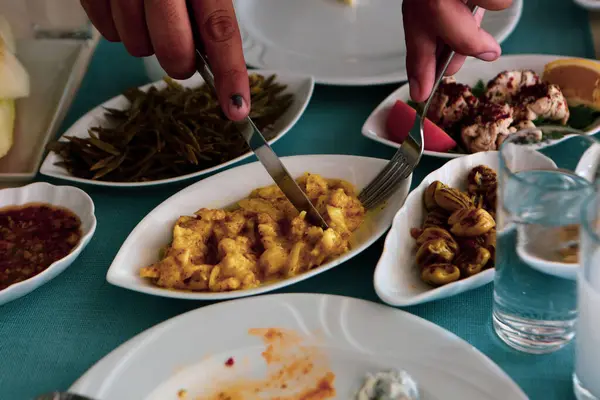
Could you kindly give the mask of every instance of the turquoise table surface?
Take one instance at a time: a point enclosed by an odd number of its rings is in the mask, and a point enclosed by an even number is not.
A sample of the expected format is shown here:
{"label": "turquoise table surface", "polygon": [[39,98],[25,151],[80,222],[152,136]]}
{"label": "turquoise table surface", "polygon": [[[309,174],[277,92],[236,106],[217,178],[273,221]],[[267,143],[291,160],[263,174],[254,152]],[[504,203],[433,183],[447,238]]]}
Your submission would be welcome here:
{"label": "turquoise table surface", "polygon": [[[94,239],[73,265],[54,280],[23,298],[0,307],[0,400],[25,400],[43,392],[67,388],[92,365],[119,345],[153,325],[207,303],[167,299],[140,294],[112,286],[105,281],[106,271],[123,241],[139,221],[158,204],[193,181],[168,186],[129,190],[81,186],[95,201],[98,226]],[[405,309],[445,328],[471,343],[503,368],[523,389],[531,399],[572,399],[571,373],[573,368],[573,345],[551,355],[531,356],[510,350],[493,334],[491,322],[492,284],[479,289],[444,300]],[[360,128],[372,109],[398,85],[358,88],[317,86],[311,103],[298,124],[273,147],[281,155],[317,153],[354,154],[384,158],[390,158],[394,150],[361,137]],[[534,53],[561,54],[593,58],[593,49],[586,11],[578,8],[569,0],[525,0],[523,16],[516,30],[503,45],[504,53]],[[63,126],[63,130],[91,108],[131,87],[148,82],[141,61],[128,56],[121,45],[101,42],[84,82]],[[372,275],[384,241],[380,240],[359,256],[330,271],[280,291],[330,293],[378,301],[372,285]],[[443,160],[425,157],[415,173],[413,187],[426,175],[443,164]]]}

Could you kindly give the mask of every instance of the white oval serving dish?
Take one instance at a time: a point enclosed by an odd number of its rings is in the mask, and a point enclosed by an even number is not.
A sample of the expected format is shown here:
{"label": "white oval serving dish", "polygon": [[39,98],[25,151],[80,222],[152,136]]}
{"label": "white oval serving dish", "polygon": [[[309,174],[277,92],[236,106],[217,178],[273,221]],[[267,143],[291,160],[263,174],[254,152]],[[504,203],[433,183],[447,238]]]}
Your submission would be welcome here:
{"label": "white oval serving dish", "polygon": [[[409,306],[445,298],[480,287],[492,281],[495,273],[495,269],[487,269],[476,275],[439,287],[435,288],[423,282],[420,277],[419,268],[415,262],[415,240],[410,233],[411,228],[420,227],[426,214],[423,202],[423,195],[428,186],[434,181],[438,180],[452,187],[464,189],[467,176],[471,169],[479,165],[486,165],[498,172],[499,160],[498,151],[476,153],[452,160],[426,177],[417,188],[413,190],[407,198],[405,204],[396,215],[391,228],[386,238],[383,252],[378,262],[374,275],[374,283],[375,291],[382,301],[393,306]],[[555,162],[538,152],[532,151],[529,158],[523,161],[530,165],[534,163],[541,168],[556,168]]]}
{"label": "white oval serving dish", "polygon": [[[294,94],[294,101],[288,110],[273,124],[272,131],[275,136],[269,141],[271,145],[284,136],[296,123],[304,112],[312,96],[314,85],[314,79],[309,76],[292,74],[266,70],[251,70],[250,73],[256,73],[266,76],[277,74],[277,82],[286,85],[287,89],[284,93]],[[225,168],[252,155],[251,151],[231,160],[213,167],[192,173],[166,179],[144,182],[114,182],[86,179],[73,176],[64,168],[55,164],[63,159],[54,152],[49,152],[39,171],[44,175],[65,180],[101,186],[126,187],[132,187],[151,186],[176,182],[209,174]],[[128,101],[122,94],[93,109],[83,116],[63,134],[60,140],[65,136],[72,136],[85,138],[89,137],[87,129],[107,123],[104,113],[104,108],[122,109],[128,105]],[[204,82],[198,73],[189,79],[177,82],[185,87],[194,88],[202,85]],[[164,81],[159,81],[140,87],[141,90],[147,90],[151,87],[164,88],[166,85]]]}
{"label": "white oval serving dish", "polygon": [[[454,75],[458,82],[472,86],[480,80],[487,82],[502,71],[518,69],[531,69],[542,75],[545,64],[555,60],[573,57],[550,55],[523,54],[525,55],[503,56],[493,62],[486,62],[476,59],[468,58],[461,70]],[[410,99],[409,86],[407,82],[392,93],[376,107],[365,122],[362,128],[362,136],[394,148],[399,148],[400,144],[388,139],[386,131],[386,120],[390,110],[397,100],[406,102]],[[467,154],[453,153],[445,153],[425,150],[425,155],[448,159],[462,157]],[[591,135],[600,131],[600,120],[586,129],[585,133]],[[535,146],[537,149],[553,145],[573,135],[566,135],[562,138]]]}
{"label": "white oval serving dish", "polygon": [[96,219],[94,213],[95,208],[92,200],[83,190],[69,186],[57,186],[42,182],[38,182],[23,187],[0,190],[0,209],[13,206],[19,206],[31,203],[42,203],[65,208],[70,210],[80,218],[82,235],[78,245],[65,257],[55,262],[42,272],[24,281],[12,285],[0,291],[0,305],[10,302],[27,294],[53,279],[71,265],[90,241],[96,229]]}
{"label": "white oval serving dish", "polygon": [[[173,224],[181,215],[191,215],[200,208],[221,208],[229,206],[239,200],[248,196],[253,189],[273,184],[272,180],[262,165],[257,162],[230,169],[198,182],[172,196],[149,213],[135,228],[124,242],[107,273],[107,279],[111,284],[128,289],[153,295],[194,300],[220,300],[260,294],[281,288],[309,278],[328,270],[356,256],[384,234],[391,224],[394,216],[402,205],[410,189],[412,175],[402,183],[398,190],[387,202],[384,208],[369,213],[365,223],[353,235],[353,247],[349,252],[330,262],[298,276],[252,289],[218,293],[177,291],[161,288],[139,277],[139,269],[158,261],[159,250],[171,241]],[[337,178],[346,180],[354,184],[359,191],[370,182],[386,164],[388,160],[346,155],[305,155],[281,158],[292,176],[299,177],[305,172],[315,173],[327,178]]]}

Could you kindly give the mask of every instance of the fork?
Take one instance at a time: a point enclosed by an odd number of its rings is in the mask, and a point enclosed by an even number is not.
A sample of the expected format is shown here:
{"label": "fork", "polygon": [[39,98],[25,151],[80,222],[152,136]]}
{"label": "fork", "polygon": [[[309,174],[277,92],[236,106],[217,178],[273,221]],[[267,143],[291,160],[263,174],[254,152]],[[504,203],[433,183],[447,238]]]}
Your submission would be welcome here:
{"label": "fork", "polygon": [[[380,172],[361,192],[358,198],[366,209],[371,209],[389,198],[396,190],[400,182],[408,177],[414,170],[417,166],[423,154],[423,129],[424,121],[433,98],[442,80],[447,69],[455,54],[448,46],[444,46],[436,72],[436,78],[431,92],[419,117],[415,121],[406,138],[392,158]],[[474,15],[480,7],[472,5],[467,1],[467,5]]]}

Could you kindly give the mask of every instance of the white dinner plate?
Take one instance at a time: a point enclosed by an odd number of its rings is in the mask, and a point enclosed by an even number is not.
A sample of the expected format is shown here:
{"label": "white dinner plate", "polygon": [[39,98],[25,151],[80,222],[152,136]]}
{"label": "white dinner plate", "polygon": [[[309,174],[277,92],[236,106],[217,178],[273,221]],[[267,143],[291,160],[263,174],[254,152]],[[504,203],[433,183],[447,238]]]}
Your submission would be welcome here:
{"label": "white dinner plate", "polygon": [[600,10],[600,1],[596,0],[573,0],[574,2],[580,6],[589,10],[594,11]]}
{"label": "white dinner plate", "polygon": [[[374,275],[374,285],[376,293],[382,301],[394,306],[408,306],[437,300],[453,296],[482,286],[491,282],[494,277],[495,269],[487,269],[468,278],[435,288],[423,282],[420,277],[419,267],[415,264],[416,248],[415,240],[410,233],[411,228],[419,228],[422,224],[426,214],[423,202],[424,192],[431,183],[438,180],[445,184],[462,190],[466,189],[466,179],[471,169],[479,165],[485,165],[497,171],[499,167],[499,156],[497,151],[489,151],[465,156],[448,162],[444,166],[426,176],[419,186],[410,193],[404,205],[396,215],[391,228],[386,238],[384,250],[378,263]],[[534,165],[538,168],[556,168],[556,164],[549,158],[530,148],[531,154],[520,162],[530,170]]]}
{"label": "white dinner plate", "polygon": [[[212,398],[216,390],[231,391],[234,384],[247,382],[251,379],[261,380],[276,369],[273,364],[267,365],[263,352],[273,354],[259,337],[249,334],[249,330],[273,328],[274,333],[282,332],[298,337],[297,349],[287,349],[281,360],[281,366],[294,378],[293,366],[313,365],[298,383],[289,378],[282,393],[294,398],[294,393],[316,386],[321,375],[334,373],[335,395],[318,399],[353,399],[366,373],[392,368],[406,370],[418,383],[422,400],[518,400],[527,398],[520,388],[492,361],[462,339],[430,322],[406,312],[365,301],[346,297],[316,294],[280,294],[226,302],[201,308],[170,319],[140,334],[119,347],[86,372],[69,390],[100,400],[152,400],[177,399],[178,390],[187,390],[187,399]],[[248,400],[268,398],[254,394],[240,398]],[[234,365],[225,365],[230,357]]]}
{"label": "white dinner plate", "polygon": [[[168,290],[158,287],[139,277],[139,269],[159,261],[159,250],[171,241],[173,227],[177,219],[183,215],[191,215],[200,208],[220,208],[227,207],[248,196],[253,189],[274,184],[261,163],[256,162],[237,167],[220,173],[198,182],[170,197],[148,214],[129,235],[116,256],[107,273],[107,280],[112,284],[128,289],[153,295],[194,300],[209,300],[228,299],[263,293],[285,287],[324,272],[352,258],[364,250],[385,233],[392,223],[393,217],[402,205],[410,189],[412,175],[404,181],[384,206],[368,213],[363,225],[353,233],[351,250],[330,262],[297,276],[252,289],[217,293]],[[296,178],[307,172],[318,174],[326,178],[344,179],[355,185],[358,191],[366,186],[386,164],[388,160],[346,155],[306,155],[304,156],[283,157],[282,161],[292,176]]]}
{"label": "white dinner plate", "polygon": [[[318,83],[337,85],[368,85],[398,82],[406,80],[405,57],[406,52],[402,19],[402,0],[359,0],[355,8],[344,5],[338,0],[237,0],[235,6],[243,41],[246,63],[254,67],[291,71],[313,75]],[[519,22],[524,0],[514,0],[509,9],[497,12],[487,12],[481,25],[499,42],[505,40]]]}
{"label": "white dinner plate", "polygon": [[66,256],[54,262],[42,272],[28,279],[10,286],[0,291],[0,305],[4,304],[19,298],[29,293],[53,279],[71,265],[87,245],[94,234],[96,227],[96,219],[94,213],[95,208],[92,199],[83,191],[75,187],[67,186],[57,186],[42,182],[38,182],[21,187],[0,190],[0,209],[13,206],[20,206],[31,203],[41,203],[66,208],[78,216],[81,222],[81,239],[75,248]]}
{"label": "white dinner plate", "polygon": [[[253,70],[249,73],[256,73],[266,76],[276,74],[278,83],[287,85],[285,93],[294,94],[294,101],[285,113],[274,123],[272,130],[274,137],[269,141],[271,145],[285,135],[296,123],[305,110],[312,96],[314,85],[314,79],[310,76],[264,70]],[[86,179],[73,176],[63,167],[54,164],[63,160],[60,156],[53,152],[49,152],[39,171],[44,175],[65,180],[101,186],[130,187],[150,186],[171,183],[192,178],[196,178],[225,168],[252,155],[251,151],[229,161],[225,162],[213,167],[196,172],[171,178],[144,182],[114,182]],[[108,124],[103,112],[106,107],[120,109],[125,107],[130,103],[122,94],[93,109],[83,116],[63,134],[60,140],[65,140],[64,136],[89,137],[88,130],[91,127]],[[192,88],[201,86],[204,82],[199,74],[195,74],[192,78],[177,82],[186,87]],[[163,81],[159,81],[140,87],[141,90],[147,90],[151,87],[164,88],[167,84]]]}
{"label": "white dinner plate", "polygon": [[[518,69],[532,69],[541,75],[546,64],[554,60],[573,57],[550,55],[513,55],[500,57],[496,62],[485,62],[480,60],[469,58],[463,67],[454,76],[459,83],[467,84],[473,86],[481,79],[486,83],[502,71]],[[392,93],[381,103],[375,108],[362,127],[362,134],[367,138],[395,148],[400,148],[399,144],[389,139],[386,132],[386,120],[390,110],[397,100],[407,102],[410,98],[409,88],[408,84],[404,84]],[[455,158],[464,156],[465,154],[424,151],[424,154],[441,158]],[[538,149],[556,144],[574,135],[566,135],[562,138],[531,146]],[[600,131],[600,120],[586,129],[585,133],[591,135]],[[553,127],[557,132],[561,127]]]}

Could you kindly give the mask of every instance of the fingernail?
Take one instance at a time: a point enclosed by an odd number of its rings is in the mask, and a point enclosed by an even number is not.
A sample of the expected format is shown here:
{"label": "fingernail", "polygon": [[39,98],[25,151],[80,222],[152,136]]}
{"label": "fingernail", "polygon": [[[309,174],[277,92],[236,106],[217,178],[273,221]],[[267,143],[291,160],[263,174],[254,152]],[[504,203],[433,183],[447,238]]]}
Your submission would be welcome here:
{"label": "fingernail", "polygon": [[234,120],[238,120],[245,117],[247,113],[247,105],[242,95],[239,94],[235,94],[230,97],[231,103],[229,110],[229,115],[230,119]]}
{"label": "fingernail", "polygon": [[243,97],[239,94],[234,94],[231,98],[232,104],[238,109],[239,109],[243,106],[244,102],[244,101]]}
{"label": "fingernail", "polygon": [[497,59],[499,55],[497,52],[492,52],[494,51],[490,52],[486,52],[476,55],[476,59],[477,58],[484,61],[493,61]]}
{"label": "fingernail", "polygon": [[409,78],[409,87],[411,94],[411,97],[415,97],[412,95],[421,93],[420,92],[420,89],[418,81],[414,78]]}

